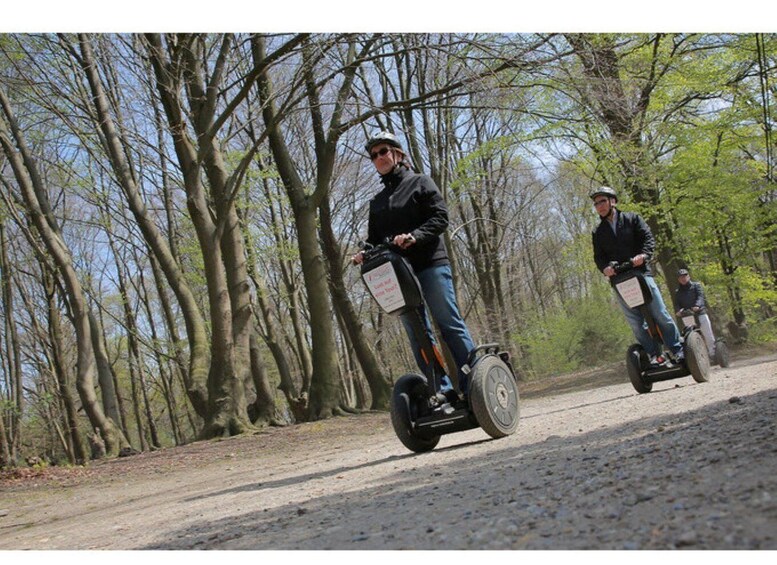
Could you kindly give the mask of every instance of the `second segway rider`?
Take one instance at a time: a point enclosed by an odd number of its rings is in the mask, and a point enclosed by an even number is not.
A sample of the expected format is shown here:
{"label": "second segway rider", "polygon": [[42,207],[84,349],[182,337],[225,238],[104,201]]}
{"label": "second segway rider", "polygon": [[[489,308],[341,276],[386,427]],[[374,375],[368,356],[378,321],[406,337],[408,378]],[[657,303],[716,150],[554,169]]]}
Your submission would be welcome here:
{"label": "second segway rider", "polygon": [[705,338],[709,354],[711,358],[715,358],[715,339],[709,317],[706,312],[706,303],[703,289],[700,283],[691,280],[689,273],[687,269],[680,269],[678,272],[678,281],[679,285],[676,291],[676,303],[680,310],[676,314],[681,317],[683,309],[692,310],[697,317],[699,322],[699,326]]}
{"label": "second segway rider", "polygon": [[[383,183],[383,188],[370,202],[367,243],[376,245],[390,238],[399,249],[399,253],[407,258],[420,283],[426,304],[441,333],[441,337],[450,350],[456,363],[459,386],[463,394],[467,393],[467,377],[461,370],[475,346],[468,329],[460,313],[455,295],[449,258],[442,236],[449,223],[447,207],[437,186],[429,176],[414,172],[397,138],[389,132],[380,132],[370,138],[365,147]],[[410,341],[416,361],[421,371],[425,374],[426,365],[408,319],[403,315],[402,321]],[[422,313],[427,334],[432,343],[436,343],[429,319],[422,305]],[[449,379],[445,376],[442,392],[450,391],[452,387]],[[353,256],[353,262],[359,264],[364,258],[360,252]]]}
{"label": "second segway rider", "polygon": [[[601,221],[592,234],[594,257],[597,266],[602,273],[609,278],[616,274],[610,263],[614,261],[620,263],[631,261],[635,268],[641,270],[653,296],[649,306],[651,314],[657,323],[665,342],[677,363],[683,362],[684,354],[679,331],[673,319],[667,310],[649,265],[649,260],[655,250],[655,240],[649,227],[642,217],[635,213],[617,211],[617,194],[611,187],[602,187],[589,194]],[[664,363],[661,346],[651,336],[647,330],[647,322],[639,310],[630,308],[616,292],[619,303],[636,339],[650,357],[651,363],[660,364]]]}

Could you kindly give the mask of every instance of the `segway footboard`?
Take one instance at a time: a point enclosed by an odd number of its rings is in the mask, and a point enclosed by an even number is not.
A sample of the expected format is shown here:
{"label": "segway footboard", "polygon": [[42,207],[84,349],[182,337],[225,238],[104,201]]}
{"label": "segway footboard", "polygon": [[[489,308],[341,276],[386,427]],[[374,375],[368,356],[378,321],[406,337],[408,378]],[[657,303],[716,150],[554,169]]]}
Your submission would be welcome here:
{"label": "segway footboard", "polygon": [[457,409],[446,412],[439,412],[423,417],[418,418],[415,424],[415,433],[420,436],[436,436],[468,430],[479,427],[479,423],[468,409]]}
{"label": "segway footboard", "polygon": [[660,382],[688,376],[690,372],[686,366],[682,364],[672,365],[666,367],[652,368],[645,371],[646,378],[652,383]]}

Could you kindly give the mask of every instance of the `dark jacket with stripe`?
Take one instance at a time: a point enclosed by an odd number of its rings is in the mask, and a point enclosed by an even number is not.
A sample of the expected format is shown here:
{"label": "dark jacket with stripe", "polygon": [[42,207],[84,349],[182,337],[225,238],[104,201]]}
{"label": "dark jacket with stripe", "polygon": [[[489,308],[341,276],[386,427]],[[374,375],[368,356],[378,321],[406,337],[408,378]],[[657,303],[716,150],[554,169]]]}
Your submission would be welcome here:
{"label": "dark jacket with stripe", "polygon": [[704,292],[701,283],[690,281],[685,285],[680,285],[676,291],[676,302],[679,309],[690,309],[694,307],[699,307],[700,309],[698,313],[702,314],[706,313]]}
{"label": "dark jacket with stripe", "polygon": [[616,214],[616,233],[614,233],[608,221],[603,219],[592,234],[594,259],[599,270],[603,271],[611,261],[625,262],[639,254],[644,254],[648,257],[645,262],[635,269],[642,271],[644,275],[652,276],[649,261],[655,250],[655,240],[648,225],[638,214],[630,212],[622,212],[618,210]]}
{"label": "dark jacket with stripe", "polygon": [[449,224],[448,210],[437,186],[429,176],[415,173],[401,166],[397,166],[392,172],[381,177],[384,187],[370,202],[367,242],[374,245],[384,242],[385,238],[405,233],[411,233],[417,242],[399,253],[407,258],[416,272],[432,266],[448,264],[449,260],[444,242],[441,236]]}

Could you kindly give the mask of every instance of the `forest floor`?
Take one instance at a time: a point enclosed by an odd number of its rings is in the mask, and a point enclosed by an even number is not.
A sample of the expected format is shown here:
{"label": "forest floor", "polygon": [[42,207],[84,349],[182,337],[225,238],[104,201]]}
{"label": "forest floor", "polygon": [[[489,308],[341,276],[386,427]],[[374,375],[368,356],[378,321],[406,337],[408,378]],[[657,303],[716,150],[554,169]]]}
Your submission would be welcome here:
{"label": "forest floor", "polygon": [[251,435],[197,443],[71,468],[26,469],[0,475],[0,550],[179,549],[255,550],[488,549],[660,549],[777,550],[777,353],[738,353],[729,369],[714,368],[709,383],[697,384],[689,377],[654,384],[653,393],[638,395],[631,386],[623,366],[521,384],[521,422],[515,435],[494,441],[479,429],[444,436],[435,450],[418,456],[409,452],[395,438],[387,412],[374,412],[267,430]]}

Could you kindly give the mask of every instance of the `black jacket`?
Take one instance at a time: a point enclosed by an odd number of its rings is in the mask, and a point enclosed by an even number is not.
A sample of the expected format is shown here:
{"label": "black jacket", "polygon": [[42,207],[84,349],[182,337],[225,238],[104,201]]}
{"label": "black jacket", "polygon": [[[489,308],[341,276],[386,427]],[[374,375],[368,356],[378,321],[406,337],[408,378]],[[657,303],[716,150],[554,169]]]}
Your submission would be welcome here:
{"label": "black jacket", "polygon": [[639,254],[645,254],[647,259],[638,269],[646,275],[653,276],[649,266],[649,261],[655,250],[655,240],[647,223],[636,213],[616,211],[616,235],[613,231],[608,221],[603,219],[592,234],[594,257],[596,264],[600,271],[604,270],[611,261],[625,262]]}
{"label": "black jacket", "polygon": [[706,313],[704,292],[701,283],[690,281],[685,285],[680,285],[676,291],[676,302],[679,309],[690,309],[694,307],[699,307],[700,309],[698,313],[701,314]]}
{"label": "black jacket", "polygon": [[431,178],[425,175],[415,173],[401,166],[397,166],[392,172],[380,177],[385,187],[370,202],[367,242],[374,245],[382,243],[386,238],[405,233],[411,233],[417,242],[399,253],[407,257],[416,273],[431,266],[441,265],[449,263],[446,247],[441,235],[449,225],[448,211],[439,189]]}

